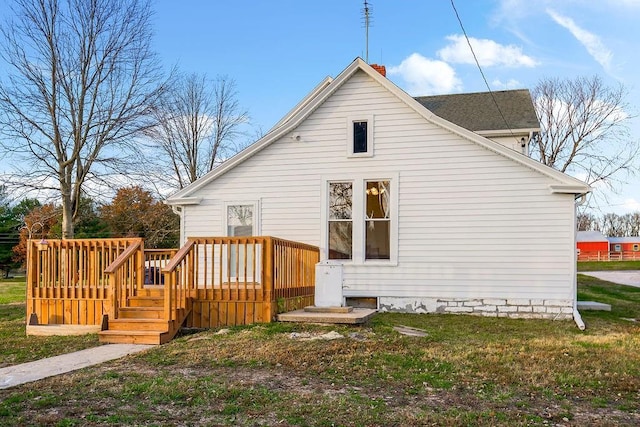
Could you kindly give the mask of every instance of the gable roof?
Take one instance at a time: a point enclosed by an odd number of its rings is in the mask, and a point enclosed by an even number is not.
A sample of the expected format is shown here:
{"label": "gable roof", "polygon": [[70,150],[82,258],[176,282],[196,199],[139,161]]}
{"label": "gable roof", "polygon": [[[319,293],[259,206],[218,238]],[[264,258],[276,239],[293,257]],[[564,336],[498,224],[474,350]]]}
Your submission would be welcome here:
{"label": "gable roof", "polygon": [[576,242],[609,242],[608,238],[604,234],[599,231],[577,231],[576,236]]}
{"label": "gable roof", "polygon": [[626,237],[609,237],[608,240],[611,243],[617,244],[618,243],[640,243],[640,237],[636,236],[628,236]]}
{"label": "gable roof", "polygon": [[533,104],[529,90],[525,89],[501,91],[469,93],[415,97],[415,99],[433,113],[457,125],[475,132],[494,130],[514,130],[518,129],[539,130],[539,122]]}
{"label": "gable roof", "polygon": [[551,178],[557,183],[549,185],[549,190],[553,193],[561,193],[581,195],[590,191],[590,187],[581,181],[549,167],[498,143],[488,139],[436,115],[429,110],[358,57],[334,79],[325,79],[272,129],[259,140],[223,163],[196,181],[169,197],[165,202],[171,205],[179,205],[198,204],[201,200],[192,196],[197,190],[201,188],[276,141],[292,132],[336,91],[358,71],[362,71],[375,81],[402,101],[425,119],[462,137]]}

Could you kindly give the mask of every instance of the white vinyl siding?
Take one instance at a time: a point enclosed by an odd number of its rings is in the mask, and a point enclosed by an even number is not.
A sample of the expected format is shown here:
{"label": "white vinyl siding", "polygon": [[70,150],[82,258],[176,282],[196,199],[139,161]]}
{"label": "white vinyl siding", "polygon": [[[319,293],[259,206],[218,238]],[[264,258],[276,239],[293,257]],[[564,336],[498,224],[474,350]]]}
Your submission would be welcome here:
{"label": "white vinyl siding", "polygon": [[[392,195],[397,198],[397,264],[370,265],[353,263],[344,267],[344,296],[402,296],[456,298],[519,298],[572,299],[574,246],[573,231],[574,200],[572,194],[551,194],[548,185],[557,183],[552,179],[429,122],[362,72],[358,72],[294,130],[301,140],[283,137],[191,195],[204,199],[200,205],[184,206],[185,236],[224,235],[220,221],[225,201],[241,197],[260,201],[261,233],[317,245],[324,251],[322,211],[322,189],[327,177],[363,177],[369,179],[396,175],[397,188]],[[375,115],[374,131],[375,157],[349,158],[345,154],[348,118]]]}

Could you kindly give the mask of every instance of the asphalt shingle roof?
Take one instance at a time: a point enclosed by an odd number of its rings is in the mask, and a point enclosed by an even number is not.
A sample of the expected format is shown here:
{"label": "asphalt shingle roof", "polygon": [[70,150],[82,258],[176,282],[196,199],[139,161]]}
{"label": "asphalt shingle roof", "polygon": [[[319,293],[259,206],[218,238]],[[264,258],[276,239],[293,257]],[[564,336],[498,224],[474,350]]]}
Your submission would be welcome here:
{"label": "asphalt shingle roof", "polygon": [[[525,89],[513,90],[442,95],[414,97],[415,99],[429,110],[444,119],[472,131],[478,131],[539,128],[539,122],[534,108],[529,90]],[[492,93],[501,110],[499,111],[491,96]]]}

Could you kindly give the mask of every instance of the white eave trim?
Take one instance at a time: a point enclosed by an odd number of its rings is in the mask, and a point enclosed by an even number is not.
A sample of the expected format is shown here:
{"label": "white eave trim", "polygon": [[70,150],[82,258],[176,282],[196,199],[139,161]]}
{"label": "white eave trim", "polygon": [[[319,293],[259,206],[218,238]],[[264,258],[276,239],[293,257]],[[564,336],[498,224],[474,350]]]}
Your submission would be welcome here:
{"label": "white eave trim", "polygon": [[187,197],[183,198],[170,198],[164,201],[167,205],[176,206],[197,205],[201,203],[202,199],[203,198],[197,197]]}
{"label": "white eave trim", "polygon": [[518,129],[513,129],[491,130],[484,130],[474,131],[479,135],[489,137],[503,136],[507,137],[509,136],[530,134],[534,132],[540,132],[540,128],[522,128]]}
{"label": "white eave trim", "polygon": [[586,184],[582,185],[558,184],[549,184],[549,189],[552,194],[572,194],[581,195],[589,193],[592,189],[588,186]]}

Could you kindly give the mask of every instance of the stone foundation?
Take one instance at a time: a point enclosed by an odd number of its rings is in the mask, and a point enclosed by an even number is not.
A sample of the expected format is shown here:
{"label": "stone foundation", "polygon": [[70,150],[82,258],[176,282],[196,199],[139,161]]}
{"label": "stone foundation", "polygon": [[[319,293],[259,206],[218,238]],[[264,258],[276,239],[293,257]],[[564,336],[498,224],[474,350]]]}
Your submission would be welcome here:
{"label": "stone foundation", "polygon": [[494,298],[478,299],[444,299],[397,297],[379,297],[379,311],[384,312],[469,314],[490,317],[498,317],[536,319],[569,320],[573,318],[573,300],[537,299],[498,299]]}

